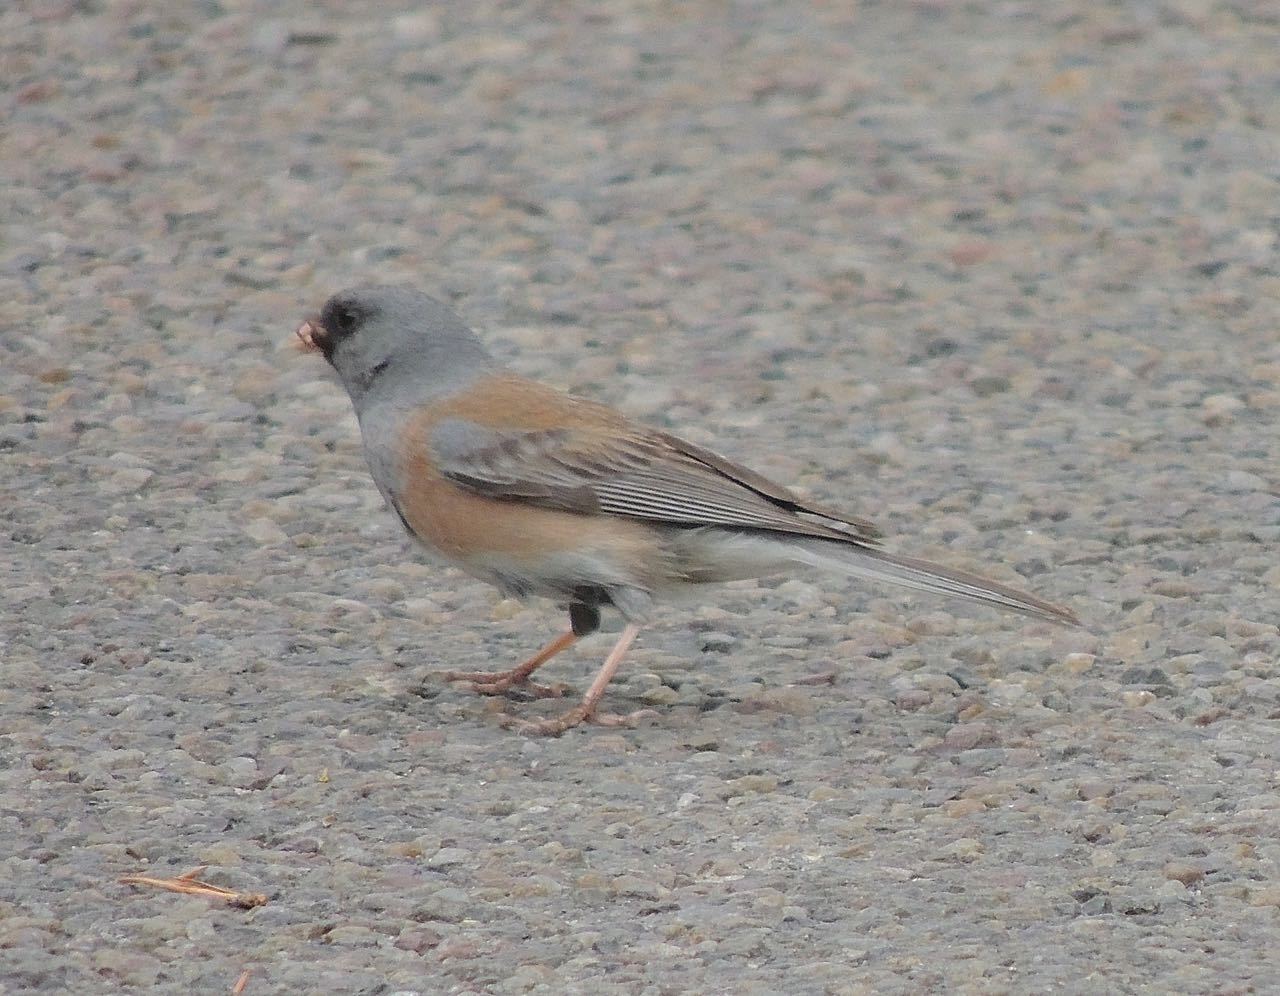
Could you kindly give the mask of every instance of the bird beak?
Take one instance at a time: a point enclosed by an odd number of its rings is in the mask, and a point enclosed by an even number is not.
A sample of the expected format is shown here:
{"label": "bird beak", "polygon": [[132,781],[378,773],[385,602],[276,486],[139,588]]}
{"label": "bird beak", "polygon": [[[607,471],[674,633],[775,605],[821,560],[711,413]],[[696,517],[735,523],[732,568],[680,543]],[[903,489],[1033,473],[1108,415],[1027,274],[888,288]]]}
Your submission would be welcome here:
{"label": "bird beak", "polygon": [[295,331],[297,340],[293,347],[300,352],[315,352],[320,350],[320,343],[316,340],[323,337],[324,331],[317,318],[308,318]]}

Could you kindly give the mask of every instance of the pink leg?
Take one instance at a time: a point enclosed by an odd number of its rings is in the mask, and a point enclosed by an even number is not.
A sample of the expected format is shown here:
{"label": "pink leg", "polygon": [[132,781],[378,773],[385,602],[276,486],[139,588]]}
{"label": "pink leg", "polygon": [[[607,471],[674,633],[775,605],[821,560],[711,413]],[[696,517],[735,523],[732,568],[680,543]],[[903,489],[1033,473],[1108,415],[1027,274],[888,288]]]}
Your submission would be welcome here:
{"label": "pink leg", "polygon": [[503,724],[528,734],[556,736],[586,720],[614,726],[631,725],[643,715],[651,715],[651,710],[641,710],[627,715],[607,714],[596,714],[596,709],[627,651],[639,632],[639,625],[629,623],[623,631],[579,705],[558,717],[543,721],[524,721],[512,719]]}
{"label": "pink leg", "polygon": [[447,681],[467,681],[472,683],[473,690],[482,694],[494,695],[501,694],[516,686],[522,686],[538,697],[560,697],[564,691],[534,683],[529,679],[532,673],[562,651],[573,645],[580,638],[570,630],[557,637],[536,654],[512,669],[495,672],[461,672],[455,671],[445,672],[443,676]]}

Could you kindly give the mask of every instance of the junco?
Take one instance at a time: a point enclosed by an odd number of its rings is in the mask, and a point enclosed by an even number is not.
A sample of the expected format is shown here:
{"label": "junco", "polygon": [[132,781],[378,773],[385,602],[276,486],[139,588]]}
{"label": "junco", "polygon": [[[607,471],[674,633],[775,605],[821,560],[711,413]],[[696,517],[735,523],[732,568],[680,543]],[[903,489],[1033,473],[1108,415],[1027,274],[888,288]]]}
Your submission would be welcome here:
{"label": "junco", "polygon": [[304,348],[320,352],[336,371],[355,406],[372,478],[407,530],[425,547],[512,596],[546,596],[568,607],[570,628],[531,658],[506,672],[448,672],[447,679],[469,681],[477,691],[494,695],[520,685],[536,694],[556,694],[529,681],[536,669],[598,627],[603,606],[619,610],[626,626],[579,705],[549,721],[513,723],[528,732],[555,735],[586,720],[620,725],[634,718],[596,713],[600,699],[655,602],[692,586],[777,573],[806,565],[971,600],[1059,623],[1076,624],[1072,611],[987,578],[880,550],[873,525],[818,505],[729,460],[675,436],[640,425],[605,405],[576,398],[518,375],[497,363],[461,319],[444,304],[410,288],[369,286],[338,293],[296,331]]}

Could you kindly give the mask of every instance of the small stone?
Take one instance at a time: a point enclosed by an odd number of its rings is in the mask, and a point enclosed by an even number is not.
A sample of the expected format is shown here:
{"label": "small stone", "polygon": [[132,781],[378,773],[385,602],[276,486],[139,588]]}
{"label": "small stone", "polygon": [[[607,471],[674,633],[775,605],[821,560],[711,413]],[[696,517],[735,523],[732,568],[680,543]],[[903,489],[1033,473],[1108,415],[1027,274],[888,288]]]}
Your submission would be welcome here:
{"label": "small stone", "polygon": [[496,621],[504,621],[515,617],[525,610],[525,606],[516,599],[505,598],[498,601],[491,610],[491,618]]}
{"label": "small stone", "polygon": [[156,984],[163,970],[161,962],[148,955],[131,951],[126,948],[109,947],[100,949],[92,954],[93,969],[106,978],[124,984],[126,988],[136,991],[150,988]]}
{"label": "small stone", "polygon": [[700,635],[700,648],[703,653],[715,653],[722,654],[732,652],[738,642],[737,638],[729,634],[716,631],[710,631]]}
{"label": "small stone", "polygon": [[867,458],[877,463],[885,464],[900,465],[904,464],[909,458],[907,448],[899,437],[891,433],[879,433],[870,440],[868,447]]}
{"label": "small stone", "polygon": [[14,100],[19,105],[37,103],[48,100],[58,95],[62,88],[60,81],[55,78],[47,78],[29,83],[17,89],[14,93]]}
{"label": "small stone", "polygon": [[616,895],[644,899],[654,901],[669,895],[670,891],[652,880],[629,874],[624,874],[614,878],[610,884],[611,891]]}
{"label": "small stone", "polygon": [[1263,477],[1249,472],[1238,470],[1230,470],[1225,476],[1224,480],[1228,491],[1238,493],[1264,491],[1268,490],[1270,485]]}
{"label": "small stone", "polygon": [[967,770],[977,772],[985,772],[1007,767],[1007,763],[1010,752],[1002,748],[987,747],[970,749],[959,752],[956,759],[958,764]]}
{"label": "small stone", "polygon": [[927,690],[931,692],[953,695],[959,692],[960,686],[952,675],[922,670],[913,673],[905,677],[912,687]]}
{"label": "small stone", "polygon": [[954,616],[944,612],[933,612],[926,615],[918,616],[907,621],[906,628],[917,635],[949,635],[954,634],[956,627],[956,620]]}
{"label": "small stone", "polygon": [[779,783],[776,776],[768,775],[747,775],[729,781],[721,789],[721,797],[726,799],[749,794],[767,794],[777,791]]}
{"label": "small stone", "polygon": [[367,947],[376,945],[380,937],[378,933],[366,927],[348,924],[337,926],[325,934],[325,941],[330,944],[354,947]]}
{"label": "small stone", "polygon": [[1114,910],[1128,916],[1149,915],[1160,913],[1161,905],[1159,899],[1155,895],[1145,894],[1130,894],[1112,897],[1112,906]]}
{"label": "small stone", "polygon": [[137,493],[150,481],[155,477],[154,472],[148,469],[139,467],[129,467],[117,471],[105,482],[104,489],[109,493],[119,495]]}
{"label": "small stone", "polygon": [[812,716],[817,708],[812,689],[808,687],[790,687],[762,688],[755,686],[756,690],[743,701],[740,708],[744,713],[774,712],[786,715],[802,717]]}
{"label": "small stone", "polygon": [[399,604],[405,615],[420,621],[438,621],[442,611],[441,605],[436,599],[424,596],[405,599]]}
{"label": "small stone", "polygon": [[1201,589],[1194,585],[1182,580],[1172,579],[1155,583],[1151,587],[1152,592],[1166,597],[1179,598],[1195,596],[1201,594]]}
{"label": "small stone", "polygon": [[1171,685],[1171,681],[1167,674],[1159,667],[1139,667],[1128,668],[1121,673],[1118,680],[1122,684]]}
{"label": "small stone", "polygon": [[257,542],[269,546],[284,544],[288,539],[287,533],[271,519],[261,517],[248,521],[242,528],[245,533]]}
{"label": "small stone", "polygon": [[284,22],[276,20],[268,20],[258,24],[253,31],[250,40],[250,45],[253,50],[263,55],[270,56],[275,56],[284,51],[288,44],[290,31],[288,27]]}
{"label": "small stone", "polygon": [[[508,975],[500,992],[527,993],[541,990],[545,992],[549,986],[553,986],[556,970],[546,965],[522,965]],[[416,990],[411,996],[422,996]],[[403,993],[399,996],[409,996]],[[394,993],[389,996],[398,996]],[[674,949],[681,953],[680,949]]]}
{"label": "small stone", "polygon": [[700,685],[692,681],[682,681],[677,691],[677,696],[673,704],[680,705],[700,706],[706,701],[707,695]]}
{"label": "small stone", "polygon": [[241,864],[243,859],[238,845],[224,842],[212,844],[203,848],[199,853],[199,863],[205,865],[217,865],[224,866]]}
{"label": "small stone", "polygon": [[146,757],[145,752],[135,749],[125,748],[99,752],[94,755],[94,760],[104,768],[111,771],[133,769],[141,766]]}
{"label": "small stone", "polygon": [[1058,659],[1051,644],[1047,641],[1023,641],[998,652],[994,658],[1004,671],[1009,672],[1016,670],[1038,673],[1046,672]]}
{"label": "small stone", "polygon": [[1092,668],[1097,658],[1094,654],[1076,652],[1067,654],[1063,659],[1063,665],[1070,673],[1077,674],[1083,673]]}
{"label": "small stone", "polygon": [[999,739],[997,733],[989,724],[982,722],[971,722],[958,724],[950,728],[944,736],[944,743],[946,747],[955,750],[970,750],[976,747],[999,744]]}
{"label": "small stone", "polygon": [[1213,427],[1229,424],[1235,420],[1236,413],[1246,407],[1245,402],[1241,399],[1232,395],[1222,394],[1216,394],[1205,398],[1201,407],[1201,420],[1207,425]]}
{"label": "small stone", "polygon": [[394,943],[394,947],[418,954],[422,954],[440,944],[442,938],[438,932],[429,928],[421,927],[407,927],[401,931]]}
{"label": "small stone", "polygon": [[1112,908],[1111,900],[1106,894],[1100,894],[1092,897],[1081,904],[1079,912],[1084,916],[1098,916],[1110,912]]}
{"label": "small stone", "polygon": [[1173,862],[1166,865],[1163,871],[1166,879],[1178,882],[1188,888],[1202,881],[1206,874],[1203,868],[1187,863]]}
{"label": "small stone", "polygon": [[895,779],[909,778],[917,773],[926,766],[925,758],[917,754],[901,754],[891,758],[882,766],[885,773]]}
{"label": "small stone", "polygon": [[235,787],[244,788],[251,786],[258,779],[258,765],[256,759],[249,757],[242,756],[230,758],[221,765],[226,774],[226,783]]}
{"label": "small stone", "polygon": [[1010,391],[1012,384],[1008,377],[990,375],[978,376],[970,381],[969,385],[974,394],[981,398],[985,398]]}
{"label": "small stone", "polygon": [[985,811],[987,807],[980,798],[963,798],[945,803],[941,808],[944,815],[950,818],[960,818]]}
{"label": "small stone", "polygon": [[984,847],[980,841],[972,838],[960,838],[936,852],[938,859],[958,861],[966,863],[974,861],[984,853]]}
{"label": "small stone", "polygon": [[1140,625],[1132,626],[1113,635],[1108,646],[1108,653],[1124,661],[1134,662],[1153,658],[1157,648],[1161,646],[1168,628],[1158,623],[1145,623]]}
{"label": "small stone", "polygon": [[1174,880],[1169,880],[1154,889],[1153,896],[1157,902],[1174,900],[1185,901],[1186,897],[1187,887]]}
{"label": "small stone", "polygon": [[417,44],[430,41],[437,38],[440,32],[440,23],[438,15],[433,11],[420,11],[409,14],[397,15],[391,19],[392,31],[398,40]]}
{"label": "small stone", "polygon": [[679,693],[676,689],[660,684],[643,690],[638,697],[643,702],[650,705],[672,705],[680,698]]}
{"label": "small stone", "polygon": [[759,957],[766,949],[766,945],[773,931],[765,928],[748,928],[737,926],[731,932],[717,943],[715,949],[717,955],[735,961]]}
{"label": "small stone", "polygon": [[1027,693],[1027,687],[1024,683],[995,679],[990,682],[988,689],[988,699],[995,705],[1003,707],[1012,706],[1024,699]]}
{"label": "small stone", "polygon": [[471,911],[473,903],[467,893],[457,888],[447,887],[439,890],[418,904],[411,915],[413,919],[420,922],[433,921],[456,923],[464,919]]}
{"label": "small stone", "polygon": [[574,884],[576,888],[588,891],[605,891],[609,889],[610,883],[602,874],[593,871],[585,873],[577,878]]}
{"label": "small stone", "polygon": [[1280,886],[1268,886],[1260,889],[1250,890],[1248,900],[1251,906],[1258,907],[1280,907]]}
{"label": "small stone", "polygon": [[595,752],[601,755],[622,755],[634,751],[634,745],[630,739],[619,734],[601,734],[592,739],[592,747]]}
{"label": "small stone", "polygon": [[443,868],[466,864],[472,857],[471,852],[461,848],[451,847],[443,847],[424,862],[428,868]]}
{"label": "small stone", "polygon": [[894,694],[893,699],[894,704],[903,711],[912,712],[922,708],[931,703],[933,699],[933,693],[925,689],[907,689]]}

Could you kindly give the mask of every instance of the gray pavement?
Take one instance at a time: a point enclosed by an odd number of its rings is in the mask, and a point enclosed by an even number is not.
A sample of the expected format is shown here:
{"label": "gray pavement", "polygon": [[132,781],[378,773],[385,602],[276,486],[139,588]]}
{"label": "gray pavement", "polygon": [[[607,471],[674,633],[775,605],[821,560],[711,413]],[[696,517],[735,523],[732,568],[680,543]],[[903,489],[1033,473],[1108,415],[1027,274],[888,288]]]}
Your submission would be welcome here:
{"label": "gray pavement", "polygon": [[[0,991],[244,993],[1257,993],[1280,990],[1280,671],[1277,458],[1280,195],[1280,19],[1272,2],[859,3],[149,3],[40,0],[0,10]],[[333,291],[367,280],[413,283],[449,299],[517,369],[618,406],[881,524],[892,549],[987,571],[1072,606],[1088,624],[1081,632],[812,574],[735,584],[664,612],[642,639],[606,704],[658,711],[637,730],[585,728],[547,742],[503,731],[500,712],[540,715],[555,704],[481,699],[434,673],[515,662],[563,625],[553,606],[517,604],[413,551],[367,477],[347,399],[320,362],[284,348],[296,323]],[[170,878],[200,865],[214,885],[269,899],[254,909],[117,882],[130,873]],[[609,642],[597,637],[548,669],[582,689]]]}

